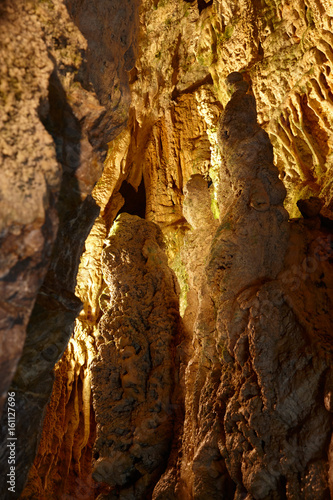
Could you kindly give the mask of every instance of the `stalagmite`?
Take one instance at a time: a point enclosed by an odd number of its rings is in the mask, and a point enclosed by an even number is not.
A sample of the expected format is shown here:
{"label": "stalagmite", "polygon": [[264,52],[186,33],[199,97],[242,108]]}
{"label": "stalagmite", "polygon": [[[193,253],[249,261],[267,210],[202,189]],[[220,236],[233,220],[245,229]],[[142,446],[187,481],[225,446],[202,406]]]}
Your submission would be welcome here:
{"label": "stalagmite", "polygon": [[160,229],[153,223],[124,213],[117,218],[106,241],[102,256],[103,275],[110,298],[106,311],[100,321],[97,339],[98,353],[91,366],[93,401],[96,416],[97,432],[94,454],[93,478],[98,482],[105,482],[114,489],[115,498],[128,498],[145,499],[151,492],[156,481],[166,465],[173,433],[173,416],[172,395],[176,378],[175,354],[178,323],[178,302],[175,277],[168,267]]}

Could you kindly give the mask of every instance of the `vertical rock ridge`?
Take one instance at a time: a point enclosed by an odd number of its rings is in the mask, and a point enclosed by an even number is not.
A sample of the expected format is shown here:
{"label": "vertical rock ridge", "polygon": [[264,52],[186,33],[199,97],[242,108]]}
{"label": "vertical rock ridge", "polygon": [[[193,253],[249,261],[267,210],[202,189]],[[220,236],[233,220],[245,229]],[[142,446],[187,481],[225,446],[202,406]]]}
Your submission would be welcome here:
{"label": "vertical rock ridge", "polygon": [[[267,135],[256,123],[255,101],[251,95],[246,93],[248,86],[238,74],[231,74],[227,79],[234,92],[221,118],[219,132],[220,143],[224,160],[221,172],[222,180],[221,225],[214,240],[207,269],[208,277],[217,311],[217,339],[220,343],[219,356],[224,360],[221,383],[216,395],[225,403],[224,431],[218,441],[218,446],[229,473],[236,486],[235,499],[247,494],[257,499],[282,498],[326,498],[328,494],[326,455],[331,431],[331,419],[321,396],[323,380],[331,358],[330,349],[313,337],[313,327],[304,323],[304,304],[301,312],[293,301],[293,294],[285,286],[289,255],[285,259],[288,243],[298,267],[305,266],[296,251],[297,244],[303,246],[304,232],[297,243],[292,224],[290,240],[286,213],[282,207],[285,193],[272,162],[272,150]],[[309,272],[300,285],[305,296],[317,295],[307,281],[315,278]],[[320,262],[314,260],[313,254],[309,249],[304,258],[315,262],[319,273]],[[231,201],[224,195],[223,186],[228,186],[233,193]],[[323,302],[333,300],[329,291]],[[226,203],[227,213],[223,213]]]}
{"label": "vertical rock ridge", "polygon": [[93,397],[97,428],[94,456],[93,477],[96,481],[109,484],[113,493],[106,498],[147,498],[166,465],[173,433],[173,421],[172,394],[176,381],[175,352],[178,323],[178,302],[175,279],[167,264],[161,231],[155,224],[124,213],[117,218],[106,241],[102,256],[103,277],[107,286],[105,293],[110,297],[100,321],[96,340],[98,352],[91,365]]}

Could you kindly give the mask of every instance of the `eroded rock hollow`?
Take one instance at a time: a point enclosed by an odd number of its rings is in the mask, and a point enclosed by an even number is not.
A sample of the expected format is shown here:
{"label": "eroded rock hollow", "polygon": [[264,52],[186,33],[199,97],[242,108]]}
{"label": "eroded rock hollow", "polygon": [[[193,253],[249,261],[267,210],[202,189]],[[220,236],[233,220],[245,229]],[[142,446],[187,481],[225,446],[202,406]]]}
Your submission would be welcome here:
{"label": "eroded rock hollow", "polygon": [[207,0],[180,1],[16,0],[0,6],[0,132],[2,180],[0,188],[1,231],[0,322],[1,493],[5,499],[240,500],[325,500],[333,497],[332,396],[333,215],[332,211],[333,9],[329,1]]}

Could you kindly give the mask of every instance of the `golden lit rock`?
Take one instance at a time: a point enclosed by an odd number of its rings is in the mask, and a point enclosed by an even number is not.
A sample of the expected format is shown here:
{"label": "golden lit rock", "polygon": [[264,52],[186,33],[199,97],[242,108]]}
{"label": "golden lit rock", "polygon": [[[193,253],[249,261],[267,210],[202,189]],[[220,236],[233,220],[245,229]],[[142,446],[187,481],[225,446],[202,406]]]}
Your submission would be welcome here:
{"label": "golden lit rock", "polygon": [[[332,235],[333,9],[330,0],[219,0],[116,2],[82,0],[25,2],[17,0],[0,5],[2,59],[0,85],[0,139],[2,159],[1,209],[1,310],[0,337],[1,405],[10,384],[17,394],[17,433],[21,440],[17,458],[17,493],[24,498],[147,499],[325,499],[333,495],[331,427],[332,400]],[[2,444],[7,439],[6,415],[1,422]],[[6,448],[0,447],[0,465],[6,464]]]}

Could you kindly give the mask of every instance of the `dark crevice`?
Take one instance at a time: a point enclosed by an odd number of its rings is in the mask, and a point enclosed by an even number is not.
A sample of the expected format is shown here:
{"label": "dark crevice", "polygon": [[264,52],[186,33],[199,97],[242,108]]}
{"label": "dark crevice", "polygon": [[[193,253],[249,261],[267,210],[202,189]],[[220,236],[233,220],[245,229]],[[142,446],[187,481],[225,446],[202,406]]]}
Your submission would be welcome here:
{"label": "dark crevice", "polygon": [[123,197],[125,201],[124,205],[120,210],[118,214],[123,213],[127,213],[132,215],[136,215],[142,218],[145,218],[146,206],[146,194],[144,182],[143,177],[137,191],[136,191],[133,186],[126,181],[123,182],[119,191],[119,192]]}
{"label": "dark crevice", "polygon": [[282,500],[286,500],[287,498],[287,494],[286,490],[287,486],[287,481],[285,476],[281,476],[279,479],[277,490],[280,496],[278,497]]}
{"label": "dark crevice", "polygon": [[208,84],[213,84],[213,80],[211,75],[209,72],[203,79],[196,82],[185,89],[181,91],[180,91],[176,88],[173,90],[172,95],[172,100],[175,101],[181,96],[185,94],[189,94],[194,92],[195,91],[200,87],[203,85]]}
{"label": "dark crevice", "polygon": [[47,102],[41,102],[39,108],[39,116],[45,128],[51,135],[55,145],[57,160],[62,166],[62,177],[59,195],[55,205],[59,221],[59,227],[57,237],[54,243],[50,266],[44,282],[44,288],[62,290],[61,294],[65,290],[74,292],[76,281],[76,275],[85,239],[99,211],[98,207],[90,195],[83,199],[77,177],[77,171],[81,165],[81,146],[82,134],[81,125],[68,103],[65,91],[55,70],[50,76]]}
{"label": "dark crevice", "polygon": [[198,9],[200,14],[204,9],[205,9],[213,4],[213,0],[205,1],[207,0],[198,0]]}

